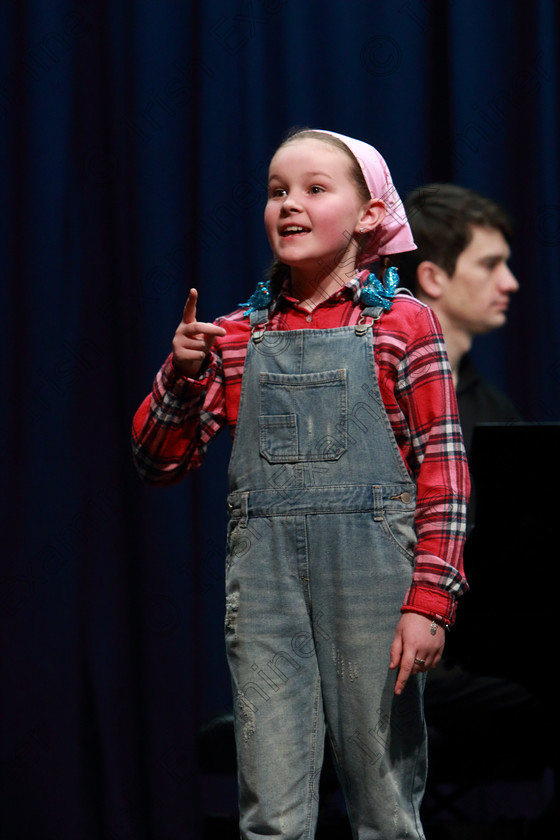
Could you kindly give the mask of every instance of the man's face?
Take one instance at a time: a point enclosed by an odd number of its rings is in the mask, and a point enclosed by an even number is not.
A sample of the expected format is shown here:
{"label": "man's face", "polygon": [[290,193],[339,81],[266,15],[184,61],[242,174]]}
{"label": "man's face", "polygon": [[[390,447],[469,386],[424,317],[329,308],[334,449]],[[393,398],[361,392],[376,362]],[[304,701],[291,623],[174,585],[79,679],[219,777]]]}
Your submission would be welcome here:
{"label": "man's face", "polygon": [[441,295],[438,300],[438,308],[445,320],[473,335],[484,333],[503,326],[506,321],[510,297],[520,286],[508,267],[507,262],[510,256],[510,249],[502,233],[497,229],[473,226],[473,237],[467,248],[459,255],[453,276],[446,275]]}

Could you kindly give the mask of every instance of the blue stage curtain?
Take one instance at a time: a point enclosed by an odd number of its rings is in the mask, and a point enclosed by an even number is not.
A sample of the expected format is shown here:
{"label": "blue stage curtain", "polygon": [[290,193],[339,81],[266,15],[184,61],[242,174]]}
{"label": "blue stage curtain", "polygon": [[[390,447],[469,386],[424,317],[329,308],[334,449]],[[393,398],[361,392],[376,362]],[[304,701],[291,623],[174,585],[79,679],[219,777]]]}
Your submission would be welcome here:
{"label": "blue stage curtain", "polygon": [[200,289],[199,317],[210,320],[248,297],[270,260],[262,221],[268,160],[288,128],[299,125],[329,128],[370,141],[385,154],[401,196],[426,181],[449,180],[481,190],[504,204],[517,222],[511,264],[521,283],[505,329],[478,342],[475,357],[489,378],[507,390],[527,419],[554,420],[560,418],[559,137],[558,91],[559,11],[554,0],[445,2],[418,0],[251,0],[150,0],[74,3],[64,0],[3,1],[0,31],[1,285],[3,511],[0,630],[0,723],[2,739],[0,833],[3,840],[138,840],[197,837],[202,797],[194,744],[198,726],[231,703],[222,642],[222,569],[227,432],[216,441],[201,472],[168,489],[142,487],[132,465],[129,440],[130,419],[167,354],[190,285]]}

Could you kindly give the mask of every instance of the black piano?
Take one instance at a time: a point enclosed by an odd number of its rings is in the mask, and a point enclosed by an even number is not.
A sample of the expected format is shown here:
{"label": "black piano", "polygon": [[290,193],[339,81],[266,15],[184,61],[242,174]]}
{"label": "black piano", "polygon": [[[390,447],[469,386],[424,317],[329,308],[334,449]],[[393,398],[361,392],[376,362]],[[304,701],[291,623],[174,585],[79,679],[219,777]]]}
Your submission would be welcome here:
{"label": "black piano", "polygon": [[465,567],[471,590],[459,601],[457,623],[448,638],[450,653],[470,670],[513,679],[526,685],[537,694],[550,691],[551,668],[557,658],[556,634],[552,626],[552,617],[558,608],[560,597],[558,588],[560,512],[560,423],[488,423],[475,426],[470,460],[473,491],[469,513],[471,523],[465,546]]}

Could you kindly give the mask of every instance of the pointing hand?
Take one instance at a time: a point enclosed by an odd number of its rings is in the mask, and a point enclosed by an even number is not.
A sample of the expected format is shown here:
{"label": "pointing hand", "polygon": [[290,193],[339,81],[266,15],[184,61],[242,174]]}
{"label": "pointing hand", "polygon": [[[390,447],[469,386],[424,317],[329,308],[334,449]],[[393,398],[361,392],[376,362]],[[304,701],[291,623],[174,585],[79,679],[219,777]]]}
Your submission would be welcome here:
{"label": "pointing hand", "polygon": [[182,320],[175,333],[173,341],[173,366],[186,377],[193,378],[197,375],[216,338],[227,334],[224,329],[212,323],[196,321],[196,309],[198,294],[194,287],[190,292],[184,308]]}

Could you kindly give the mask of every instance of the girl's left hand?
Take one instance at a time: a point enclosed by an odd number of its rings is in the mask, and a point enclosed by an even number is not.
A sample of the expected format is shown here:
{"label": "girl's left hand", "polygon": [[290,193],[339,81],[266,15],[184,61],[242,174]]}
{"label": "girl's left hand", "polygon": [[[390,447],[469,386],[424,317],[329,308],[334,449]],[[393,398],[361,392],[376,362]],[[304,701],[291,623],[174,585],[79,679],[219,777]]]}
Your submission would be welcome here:
{"label": "girl's left hand", "polygon": [[432,619],[420,614],[408,612],[401,615],[391,647],[390,663],[389,668],[394,669],[399,668],[395,689],[395,694],[400,695],[410,675],[425,671],[436,666],[441,659],[445,642],[445,630],[438,623],[435,635],[431,634]]}

